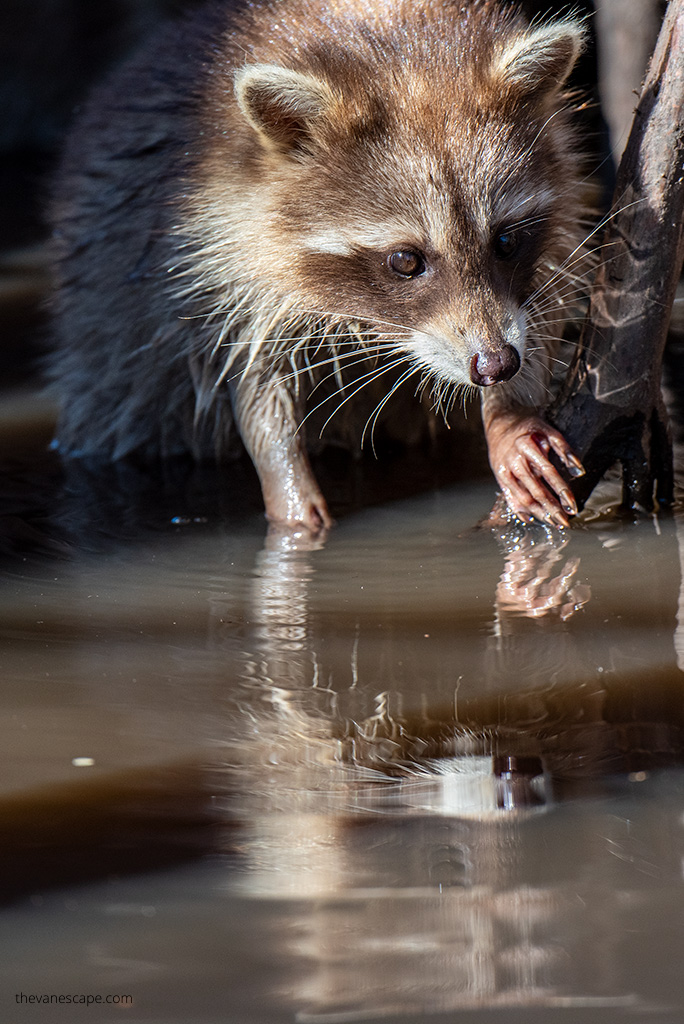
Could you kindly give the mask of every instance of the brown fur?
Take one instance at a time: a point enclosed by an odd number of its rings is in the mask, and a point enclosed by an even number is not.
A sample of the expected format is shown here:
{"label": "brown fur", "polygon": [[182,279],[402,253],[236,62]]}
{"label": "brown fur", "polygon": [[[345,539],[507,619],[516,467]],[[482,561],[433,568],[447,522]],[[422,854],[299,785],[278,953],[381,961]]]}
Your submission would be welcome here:
{"label": "brown fur", "polygon": [[[237,427],[260,475],[270,517],[314,525],[328,516],[308,466],[301,427],[309,379],[332,378],[347,388],[325,406],[326,416],[373,382],[378,362],[412,381],[444,409],[489,370],[484,391],[491,409],[544,404],[560,300],[575,289],[573,270],[557,272],[580,242],[578,168],[562,87],[581,45],[581,28],[573,21],[530,30],[518,14],[485,0],[340,0],[328,6],[314,0],[260,1],[238,10],[222,3],[171,29],[95,94],[70,137],[56,190],[53,212],[60,258],[56,353],[51,367],[63,401],[58,436],[63,451],[119,458],[135,452],[153,456],[191,450],[198,457],[231,451]],[[421,253],[426,271],[408,279],[388,264],[391,252]],[[517,249],[510,258],[496,251],[496,237],[515,232]],[[511,345],[522,361],[522,371],[508,381]],[[374,426],[365,411],[356,434]]]}

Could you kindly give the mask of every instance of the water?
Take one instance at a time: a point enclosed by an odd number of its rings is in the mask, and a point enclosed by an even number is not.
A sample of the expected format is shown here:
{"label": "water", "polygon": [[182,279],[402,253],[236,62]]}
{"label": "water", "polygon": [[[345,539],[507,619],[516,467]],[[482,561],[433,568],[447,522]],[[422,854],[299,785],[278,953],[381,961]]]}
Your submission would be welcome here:
{"label": "water", "polygon": [[[55,461],[5,465],[0,533],[3,573],[0,582],[0,864],[1,1020],[15,1022],[302,1022],[370,1021],[505,1024],[679,1024],[684,1018],[684,701],[684,620],[679,624],[682,530],[679,518],[625,522],[607,512],[601,495],[588,521],[563,535],[476,528],[493,504],[494,485],[483,472],[432,488],[435,470],[395,463],[333,470],[326,485],[335,495],[341,520],[326,544],[312,549],[266,530],[249,470],[223,479],[182,466],[163,473],[74,471],[64,480]],[[73,996],[103,1000],[88,1007]]]}

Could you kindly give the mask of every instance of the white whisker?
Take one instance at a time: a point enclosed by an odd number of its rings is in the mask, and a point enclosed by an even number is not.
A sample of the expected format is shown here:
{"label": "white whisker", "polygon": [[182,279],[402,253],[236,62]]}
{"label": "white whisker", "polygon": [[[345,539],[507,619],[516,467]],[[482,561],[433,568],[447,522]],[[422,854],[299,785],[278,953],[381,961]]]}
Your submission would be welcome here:
{"label": "white whisker", "polygon": [[421,370],[419,365],[408,366],[406,371],[398,377],[389,391],[378,404],[366,421],[361,436],[361,445],[363,446],[369,423],[371,424],[370,434],[371,446],[374,455],[377,457],[374,441],[374,432],[377,421],[384,407],[402,384]]}

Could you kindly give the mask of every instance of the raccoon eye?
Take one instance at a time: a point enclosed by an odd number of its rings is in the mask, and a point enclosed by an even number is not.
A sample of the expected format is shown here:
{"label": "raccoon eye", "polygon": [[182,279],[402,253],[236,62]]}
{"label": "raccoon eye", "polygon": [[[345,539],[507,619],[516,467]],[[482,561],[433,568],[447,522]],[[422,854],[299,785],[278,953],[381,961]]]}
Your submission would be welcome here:
{"label": "raccoon eye", "polygon": [[424,258],[420,253],[409,250],[401,250],[391,253],[388,259],[388,264],[391,270],[402,277],[411,278],[421,274],[426,270]]}
{"label": "raccoon eye", "polygon": [[503,260],[511,258],[519,248],[519,235],[514,231],[509,231],[505,230],[499,232],[494,239],[494,251],[497,258]]}

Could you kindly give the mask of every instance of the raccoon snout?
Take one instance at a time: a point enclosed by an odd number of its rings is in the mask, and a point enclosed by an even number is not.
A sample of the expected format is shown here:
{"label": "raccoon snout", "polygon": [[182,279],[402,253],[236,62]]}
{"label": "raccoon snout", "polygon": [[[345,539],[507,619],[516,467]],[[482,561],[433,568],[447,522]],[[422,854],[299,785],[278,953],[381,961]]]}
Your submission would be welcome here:
{"label": "raccoon snout", "polygon": [[473,384],[484,387],[507,381],[517,373],[520,367],[520,358],[515,348],[510,345],[506,345],[498,351],[476,353],[472,358],[470,364],[470,377]]}

